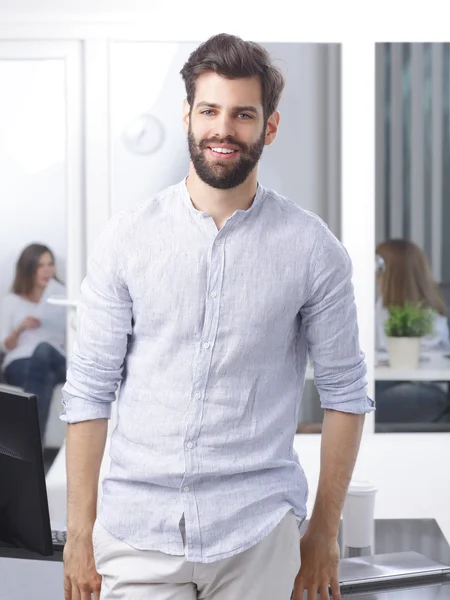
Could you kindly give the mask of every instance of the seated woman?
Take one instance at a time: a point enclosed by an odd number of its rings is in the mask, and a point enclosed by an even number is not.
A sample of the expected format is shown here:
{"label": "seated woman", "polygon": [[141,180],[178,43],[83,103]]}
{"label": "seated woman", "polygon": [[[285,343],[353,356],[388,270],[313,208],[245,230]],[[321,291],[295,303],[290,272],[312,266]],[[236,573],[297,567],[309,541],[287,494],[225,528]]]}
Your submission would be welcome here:
{"label": "seated woman", "polygon": [[421,302],[434,311],[434,332],[421,339],[421,349],[425,351],[446,350],[450,349],[450,339],[446,307],[438,286],[434,280],[426,257],[420,248],[413,242],[403,239],[392,239],[379,244],[376,249],[376,254],[384,260],[384,272],[377,273],[377,282],[379,293],[379,297],[376,304],[376,350],[381,351],[386,351],[386,339],[384,331],[384,324],[388,317],[387,305],[402,305],[407,302],[417,303]]}
{"label": "seated woman", "polygon": [[62,310],[47,303],[48,295],[55,293],[64,293],[64,286],[59,282],[55,272],[54,255],[48,247],[40,244],[31,244],[23,250],[16,265],[15,277],[10,293],[4,297],[0,311],[0,344],[6,354],[2,366],[5,381],[10,385],[17,386],[37,396],[41,439],[44,437],[54,385],[64,382],[66,377],[65,338],[65,316]]}
{"label": "seated woman", "polygon": [[[421,351],[447,351],[450,347],[450,339],[446,307],[438,286],[434,280],[426,256],[416,244],[404,239],[392,239],[379,244],[376,249],[376,254],[383,259],[384,269],[377,273],[377,283],[379,295],[376,305],[376,351],[386,351],[386,337],[384,331],[384,325],[388,317],[388,305],[402,305],[407,302],[420,303],[434,311],[434,329],[431,334],[421,339]],[[437,422],[449,411],[447,395],[439,386],[431,382],[376,382],[376,422]]]}

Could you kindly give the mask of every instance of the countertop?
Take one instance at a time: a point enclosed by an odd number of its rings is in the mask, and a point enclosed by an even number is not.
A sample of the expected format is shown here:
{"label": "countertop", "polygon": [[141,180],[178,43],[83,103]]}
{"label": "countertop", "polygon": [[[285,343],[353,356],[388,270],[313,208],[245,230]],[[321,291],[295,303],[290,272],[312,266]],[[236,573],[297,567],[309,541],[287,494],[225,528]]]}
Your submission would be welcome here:
{"label": "countertop", "polygon": [[[415,551],[427,557],[441,562],[450,565],[450,546],[434,519],[375,519],[375,533],[374,554],[382,554],[407,551]],[[390,584],[388,589],[384,583],[383,589],[375,586],[354,591],[343,589],[342,598],[356,600],[450,600],[450,576],[413,585],[397,584]],[[46,558],[25,551],[5,548],[0,548],[0,557],[41,560],[56,562],[62,561],[62,552]],[[61,574],[57,565],[46,564],[46,568],[51,576],[56,579],[56,585],[60,586]],[[35,567],[44,574],[43,564],[40,569],[36,563],[30,566]],[[24,561],[18,561],[17,566],[21,563],[21,571],[23,574]],[[339,542],[342,549],[342,539],[340,531],[339,536]],[[302,530],[307,527],[307,520],[303,525]]]}
{"label": "countertop", "polygon": [[[374,554],[379,554],[408,551],[415,551],[440,562],[450,565],[450,546],[434,519],[375,519],[375,533]],[[396,584],[389,588],[378,589],[374,586],[363,591],[347,592],[343,591],[342,598],[356,600],[450,600],[450,575],[441,579],[412,585]],[[342,540],[340,531],[339,538],[340,545]]]}

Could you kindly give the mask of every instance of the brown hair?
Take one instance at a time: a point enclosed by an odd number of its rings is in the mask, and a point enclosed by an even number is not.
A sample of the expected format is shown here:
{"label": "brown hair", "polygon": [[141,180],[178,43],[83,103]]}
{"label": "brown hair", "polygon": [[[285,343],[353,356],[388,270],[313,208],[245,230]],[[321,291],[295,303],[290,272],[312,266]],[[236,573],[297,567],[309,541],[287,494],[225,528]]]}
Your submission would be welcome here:
{"label": "brown hair", "polygon": [[270,55],[265,48],[255,42],[245,41],[236,36],[223,33],[211,37],[190,54],[189,58],[180,72],[185,83],[188,104],[192,108],[195,95],[195,82],[199,75],[208,71],[212,71],[224,77],[231,79],[250,77],[258,77],[261,83],[264,117],[266,121],[277,108],[285,83],[283,74],[272,62]]}
{"label": "brown hair", "polygon": [[[41,256],[45,253],[49,253],[53,261],[55,260],[53,252],[45,245],[37,243],[33,243],[26,247],[22,252],[16,264],[15,277],[11,289],[12,292],[19,295],[27,295],[32,291],[36,274]],[[57,278],[55,272],[54,280],[61,281]]]}
{"label": "brown hair", "polygon": [[392,239],[381,243],[376,247],[376,252],[384,260],[385,270],[380,279],[380,289],[384,308],[391,305],[402,305],[408,302],[415,303],[421,303],[442,315],[447,314],[446,306],[438,286],[433,277],[427,258],[421,249],[414,243],[405,239]]}

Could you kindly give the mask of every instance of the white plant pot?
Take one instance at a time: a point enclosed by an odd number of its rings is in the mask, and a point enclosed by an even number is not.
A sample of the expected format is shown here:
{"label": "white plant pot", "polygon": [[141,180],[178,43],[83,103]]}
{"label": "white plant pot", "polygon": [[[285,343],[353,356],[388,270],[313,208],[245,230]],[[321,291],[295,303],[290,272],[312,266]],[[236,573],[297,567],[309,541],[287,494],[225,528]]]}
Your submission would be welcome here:
{"label": "white plant pot", "polygon": [[400,368],[411,369],[418,368],[420,356],[420,337],[387,337],[387,346],[389,361],[391,368],[402,369]]}

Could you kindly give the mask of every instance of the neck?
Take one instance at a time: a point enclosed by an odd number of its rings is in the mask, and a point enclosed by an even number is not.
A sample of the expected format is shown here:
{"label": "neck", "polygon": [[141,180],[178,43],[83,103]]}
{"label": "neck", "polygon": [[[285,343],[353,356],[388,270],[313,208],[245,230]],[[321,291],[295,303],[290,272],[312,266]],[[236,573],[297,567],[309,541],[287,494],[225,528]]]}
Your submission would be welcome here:
{"label": "neck", "polygon": [[208,185],[200,179],[191,163],[188,177],[186,183],[187,189],[194,207],[198,210],[205,212],[213,218],[218,227],[224,224],[227,219],[237,210],[246,210],[252,205],[257,188],[257,169],[255,168],[243,183],[235,188],[227,190],[217,189]]}
{"label": "neck", "polygon": [[35,285],[32,289],[26,296],[28,299],[34,302],[39,302],[42,296],[43,292],[43,288],[36,286]]}

